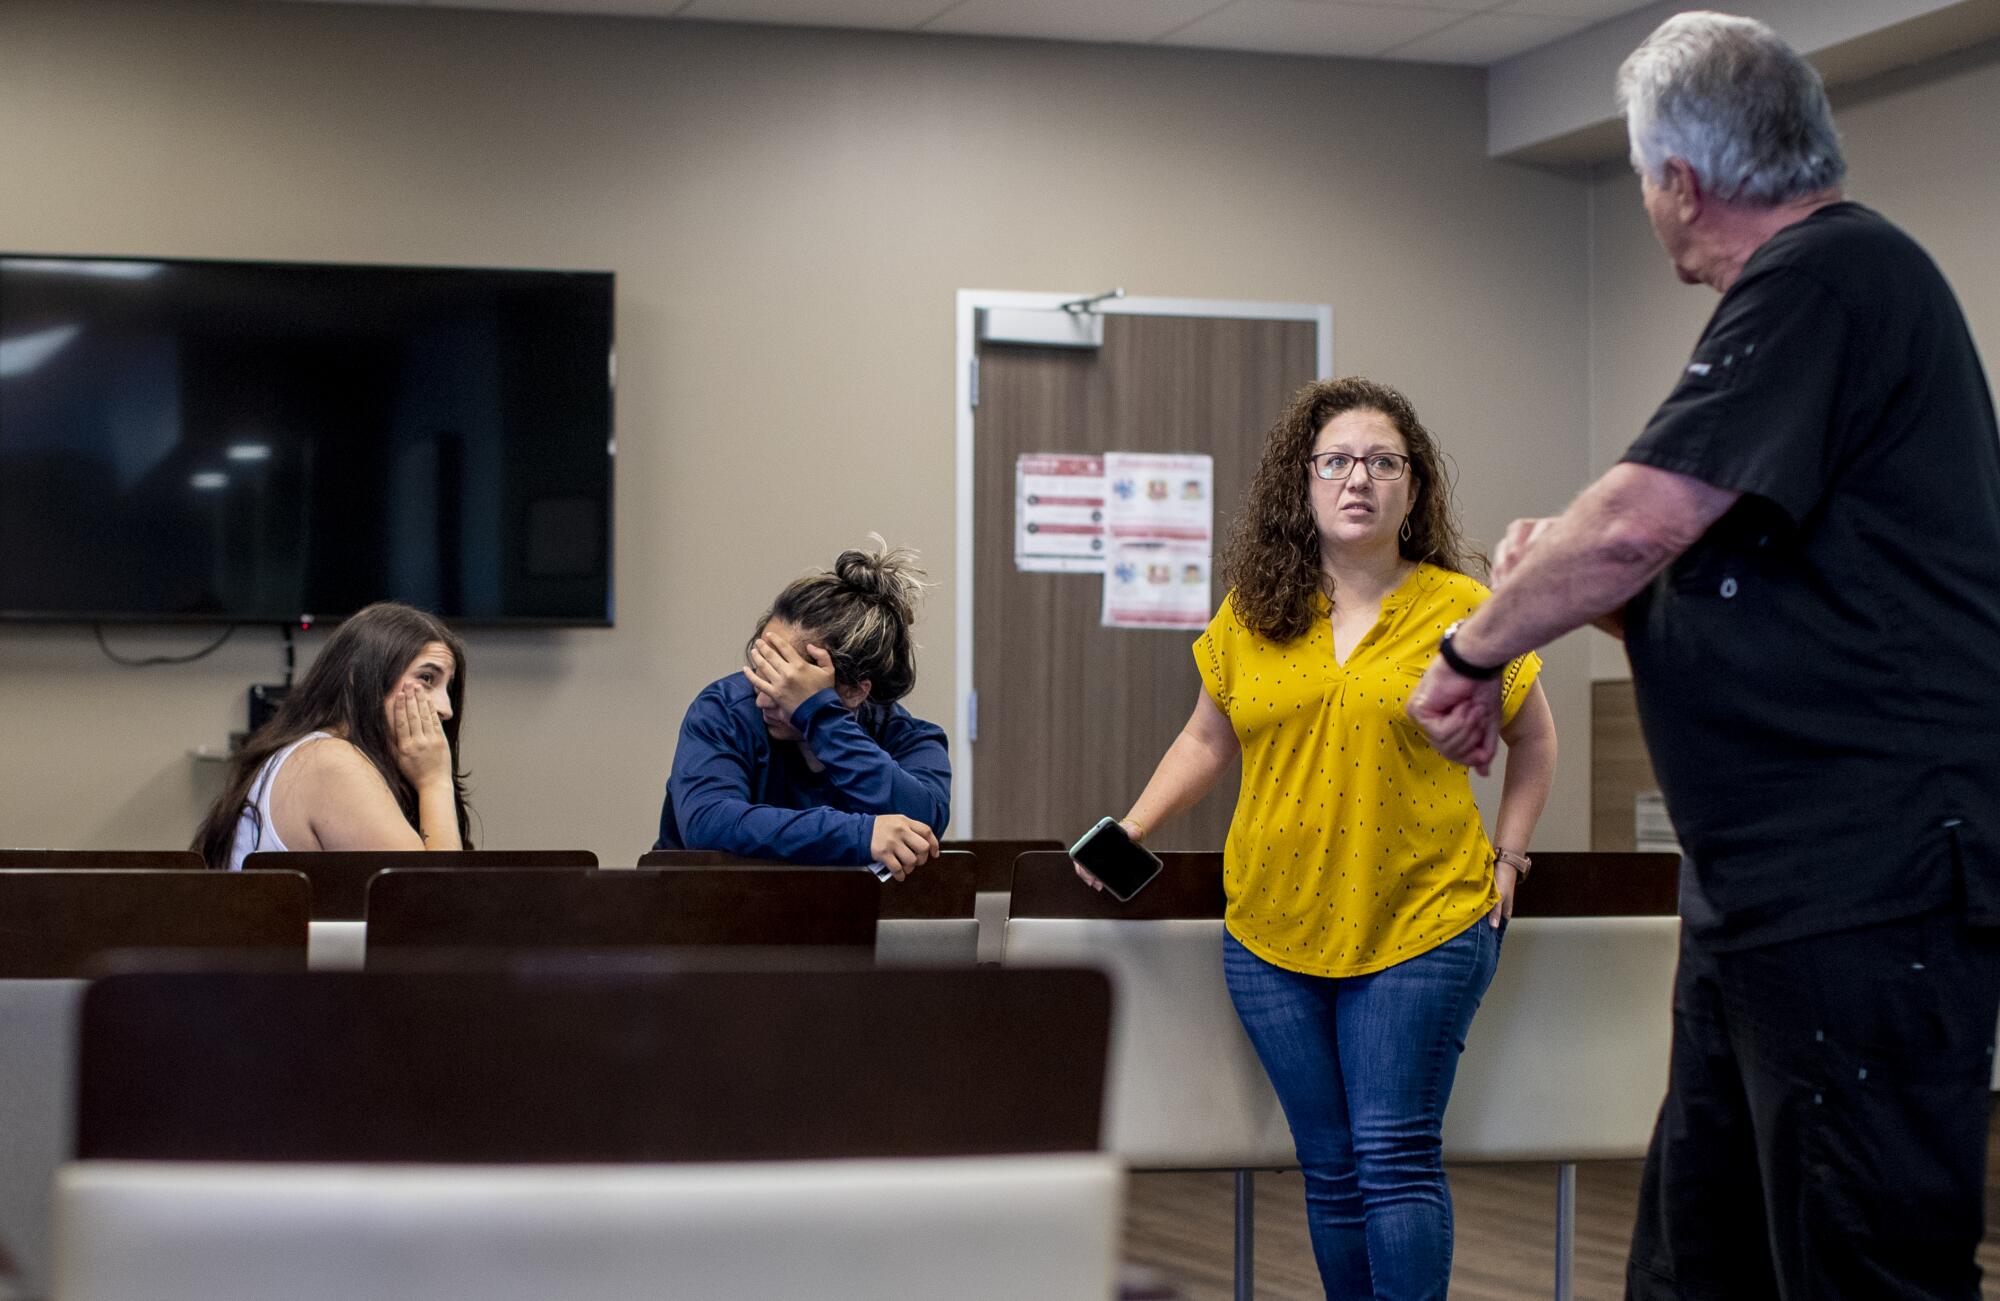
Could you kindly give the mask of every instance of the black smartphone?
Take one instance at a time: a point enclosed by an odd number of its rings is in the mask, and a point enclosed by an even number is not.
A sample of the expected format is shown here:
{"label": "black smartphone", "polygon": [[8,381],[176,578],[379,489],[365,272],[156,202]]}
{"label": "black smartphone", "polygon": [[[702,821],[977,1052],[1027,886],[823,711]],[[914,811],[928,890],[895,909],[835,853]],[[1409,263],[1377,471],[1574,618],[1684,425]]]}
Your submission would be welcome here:
{"label": "black smartphone", "polygon": [[1071,847],[1069,856],[1096,877],[1115,898],[1122,902],[1129,901],[1162,870],[1161,860],[1131,839],[1117,819],[1107,816],[1100,820]]}

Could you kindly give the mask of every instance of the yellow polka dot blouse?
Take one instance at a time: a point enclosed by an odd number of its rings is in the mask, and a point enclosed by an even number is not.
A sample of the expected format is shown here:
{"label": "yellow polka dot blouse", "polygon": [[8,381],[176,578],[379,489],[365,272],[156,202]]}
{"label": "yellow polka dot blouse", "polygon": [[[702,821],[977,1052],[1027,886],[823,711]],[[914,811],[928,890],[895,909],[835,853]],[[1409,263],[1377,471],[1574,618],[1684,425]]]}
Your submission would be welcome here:
{"label": "yellow polka dot blouse", "polygon": [[[1320,617],[1309,634],[1291,643],[1277,644],[1240,625],[1227,598],[1193,649],[1205,689],[1233,726],[1242,750],[1242,784],[1225,848],[1226,925],[1242,944],[1275,965],[1302,973],[1342,978],[1377,971],[1436,947],[1478,921],[1496,901],[1491,852],[1465,767],[1442,758],[1404,712],[1408,695],[1433,658],[1444,629],[1476,608],[1490,593],[1473,578],[1422,564],[1384,600],[1380,619],[1341,663],[1334,657],[1330,617]],[[1531,653],[1510,664],[1504,679],[1504,717],[1512,719],[1541,668]]]}

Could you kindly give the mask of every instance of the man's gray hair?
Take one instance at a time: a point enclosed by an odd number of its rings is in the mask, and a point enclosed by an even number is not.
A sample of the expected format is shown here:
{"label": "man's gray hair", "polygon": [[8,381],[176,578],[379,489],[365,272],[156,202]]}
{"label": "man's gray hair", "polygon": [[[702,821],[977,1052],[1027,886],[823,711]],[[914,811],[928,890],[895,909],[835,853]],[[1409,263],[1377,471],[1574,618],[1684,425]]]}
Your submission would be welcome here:
{"label": "man's gray hair", "polygon": [[1725,202],[1775,206],[1839,185],[1847,171],[1819,72],[1761,21],[1705,11],[1678,14],[1664,22],[1620,67],[1617,85],[1619,106],[1627,121],[1633,167],[1658,182],[1669,158],[1684,159],[1714,197]]}

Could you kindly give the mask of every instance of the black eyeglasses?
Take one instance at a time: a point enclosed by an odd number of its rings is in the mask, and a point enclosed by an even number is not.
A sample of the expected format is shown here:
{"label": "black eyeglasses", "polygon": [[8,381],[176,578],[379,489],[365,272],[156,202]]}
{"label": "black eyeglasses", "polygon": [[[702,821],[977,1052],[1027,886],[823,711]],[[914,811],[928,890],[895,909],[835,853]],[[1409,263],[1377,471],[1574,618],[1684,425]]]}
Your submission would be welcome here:
{"label": "black eyeglasses", "polygon": [[1348,479],[1357,463],[1365,464],[1367,474],[1374,480],[1394,480],[1403,477],[1410,462],[1410,457],[1391,453],[1376,453],[1363,458],[1356,458],[1344,453],[1332,452],[1309,456],[1307,460],[1314,473],[1322,480],[1337,481]]}

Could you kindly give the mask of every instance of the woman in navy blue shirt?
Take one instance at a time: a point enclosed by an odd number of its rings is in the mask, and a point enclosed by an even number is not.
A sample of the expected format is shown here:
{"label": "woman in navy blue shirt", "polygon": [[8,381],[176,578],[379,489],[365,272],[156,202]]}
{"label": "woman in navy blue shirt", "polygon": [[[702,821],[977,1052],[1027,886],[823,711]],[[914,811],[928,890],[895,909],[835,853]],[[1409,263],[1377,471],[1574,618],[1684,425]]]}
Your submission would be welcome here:
{"label": "woman in navy blue shirt", "polygon": [[686,712],[668,782],[655,849],[704,849],[812,865],[869,865],[898,880],[936,855],[950,805],[950,770],[945,733],[896,704],[915,684],[911,628],[922,583],[913,552],[889,549],[876,537],[877,550],[843,552],[831,571],[812,573],[787,585],[758,623],[742,670],[704,688]]}

